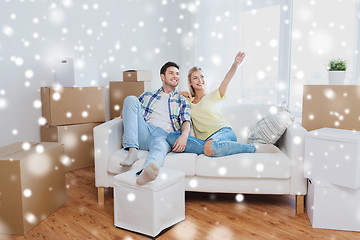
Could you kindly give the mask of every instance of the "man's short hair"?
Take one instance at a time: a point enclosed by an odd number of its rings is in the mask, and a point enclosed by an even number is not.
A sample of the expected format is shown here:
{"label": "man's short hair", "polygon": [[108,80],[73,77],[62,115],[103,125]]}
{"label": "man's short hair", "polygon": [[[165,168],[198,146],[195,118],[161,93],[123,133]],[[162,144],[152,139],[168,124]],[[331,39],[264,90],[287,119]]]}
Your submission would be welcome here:
{"label": "man's short hair", "polygon": [[179,67],[176,63],[172,62],[168,62],[166,63],[161,67],[160,71],[160,75],[163,74],[165,75],[165,73],[168,67],[176,67],[179,71]]}

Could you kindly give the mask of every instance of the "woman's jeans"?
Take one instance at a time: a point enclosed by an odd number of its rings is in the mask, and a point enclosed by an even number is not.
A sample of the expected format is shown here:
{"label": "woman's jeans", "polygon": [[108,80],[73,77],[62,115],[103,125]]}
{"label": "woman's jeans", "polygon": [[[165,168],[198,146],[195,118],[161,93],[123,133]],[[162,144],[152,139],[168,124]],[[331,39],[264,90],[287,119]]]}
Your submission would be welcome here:
{"label": "woman's jeans", "polygon": [[144,164],[143,168],[145,168],[149,163],[154,162],[161,168],[167,153],[171,151],[170,146],[166,140],[168,133],[161,128],[147,123],[144,118],[138,98],[134,96],[129,96],[124,100],[123,109],[124,139],[124,143],[123,144],[125,149],[132,147],[142,150],[146,150],[150,152],[149,153]]}
{"label": "woman's jeans", "polygon": [[[191,136],[188,137],[187,143],[184,152],[191,153],[195,153],[199,155],[204,153],[204,145],[208,140],[213,139],[212,144],[211,142],[211,147],[214,153],[211,157],[218,157],[230,155],[240,153],[252,153],[256,152],[256,147],[252,144],[245,144],[237,142],[237,138],[232,128],[228,127],[224,127],[217,131],[205,140],[201,140]],[[178,137],[182,134],[180,131],[169,133],[167,140],[171,147],[173,146]]]}

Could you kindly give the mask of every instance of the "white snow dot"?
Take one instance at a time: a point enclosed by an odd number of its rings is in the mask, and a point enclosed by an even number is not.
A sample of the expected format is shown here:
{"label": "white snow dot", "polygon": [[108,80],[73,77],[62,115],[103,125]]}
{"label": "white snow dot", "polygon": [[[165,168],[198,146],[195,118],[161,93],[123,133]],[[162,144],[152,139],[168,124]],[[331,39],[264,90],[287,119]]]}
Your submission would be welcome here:
{"label": "white snow dot", "polygon": [[306,74],[302,71],[298,71],[296,74],[296,77],[299,79],[303,79],[305,75]]}
{"label": "white snow dot", "polygon": [[104,21],[101,23],[102,27],[107,27],[108,25],[109,24],[105,21]]}
{"label": "white snow dot", "polygon": [[36,55],[34,56],[35,60],[40,60],[41,56],[40,58],[40,55]]}
{"label": "white snow dot", "polygon": [[67,112],[66,115],[67,118],[71,118],[72,117],[72,113],[71,112]]}
{"label": "white snow dot", "polygon": [[119,105],[115,105],[114,108],[115,112],[116,111],[120,110],[120,106]]}
{"label": "white snow dot", "polygon": [[339,126],[341,124],[337,121],[335,121],[334,124],[335,126]]}
{"label": "white snow dot", "polygon": [[313,99],[312,98],[312,95],[310,94],[309,94],[305,97],[309,100]]}
{"label": "white snow dot", "polygon": [[180,34],[182,33],[182,29],[181,28],[177,28],[176,31],[179,35]]}
{"label": "white snow dot", "polygon": [[13,135],[17,135],[18,134],[18,130],[17,129],[13,129],[12,132]]}
{"label": "white snow dot", "polygon": [[145,25],[143,21],[140,21],[138,24],[139,27],[144,27],[144,25]]}
{"label": "white snow dot", "polygon": [[83,111],[82,114],[83,119],[84,118],[88,117],[88,112],[87,111]]}
{"label": "white snow dot", "polygon": [[166,180],[168,177],[166,173],[162,173],[160,176],[160,177],[162,180]]}
{"label": "white snow dot", "polygon": [[11,14],[10,17],[12,20],[16,19],[16,15],[15,14]]}
{"label": "white snow dot", "polygon": [[257,78],[261,80],[265,78],[266,76],[265,72],[261,71],[257,72]]}
{"label": "white snow dot", "polygon": [[160,52],[160,49],[158,48],[157,48],[153,51],[157,54],[161,53]]}
{"label": "white snow dot", "polygon": [[348,109],[346,109],[344,110],[345,114],[349,114],[350,112],[350,110]]}
{"label": "white snow dot", "polygon": [[39,153],[43,153],[44,151],[45,150],[43,145],[37,145],[36,148],[36,152]]}
{"label": "white snow dot", "polygon": [[136,52],[137,51],[137,47],[136,46],[132,46],[131,49],[132,52]]}
{"label": "white snow dot", "polygon": [[23,193],[24,197],[28,198],[31,197],[32,193],[33,192],[29,189],[27,188],[25,189],[24,189]]}
{"label": "white snow dot", "polygon": [[10,26],[6,25],[2,27],[2,30],[5,35],[9,37],[13,36],[14,32],[14,31]]}
{"label": "white snow dot", "polygon": [[256,167],[255,167],[258,172],[262,172],[263,171],[265,167],[264,164],[260,163],[256,164]]}
{"label": "white snow dot", "polygon": [[278,111],[276,106],[271,106],[269,110],[270,113],[274,114],[278,113],[276,112]]}
{"label": "white snow dot", "polygon": [[30,149],[31,147],[30,143],[26,142],[25,141],[22,145],[22,149],[26,151]]}
{"label": "white snow dot", "polygon": [[87,32],[88,35],[92,35],[93,31],[92,29],[88,29]]}
{"label": "white snow dot", "polygon": [[224,167],[220,167],[218,170],[218,173],[222,176],[226,175],[227,171],[228,170]]}
{"label": "white snow dot", "polygon": [[65,166],[70,166],[71,163],[70,158],[66,155],[62,155],[60,159],[61,163]]}
{"label": "white snow dot", "polygon": [[190,180],[189,184],[191,188],[195,188],[199,185],[198,184],[197,180],[193,179],[191,180]]}
{"label": "white snow dot", "polygon": [[33,32],[33,38],[37,39],[39,36],[39,34],[35,32],[34,34]]}
{"label": "white snow dot", "polygon": [[87,135],[83,134],[81,137],[82,142],[83,141],[87,141],[88,138]]}
{"label": "white snow dot", "polygon": [[243,202],[244,198],[244,195],[242,194],[237,194],[235,198],[237,202]]}
{"label": "white snow dot", "polygon": [[161,16],[159,19],[160,22],[163,22],[164,20],[163,16],[162,18]]}
{"label": "white snow dot", "polygon": [[7,106],[7,100],[4,98],[0,98],[0,109],[5,109]]}
{"label": "white snow dot", "polygon": [[18,66],[21,66],[23,63],[24,62],[22,58],[18,57],[20,58],[16,58],[15,60],[15,64]]}
{"label": "white snow dot", "polygon": [[127,199],[130,203],[131,202],[135,201],[136,197],[134,193],[128,193],[127,195]]}
{"label": "white snow dot", "polygon": [[46,120],[44,117],[40,117],[38,120],[38,124],[42,126],[46,124],[47,121]]}
{"label": "white snow dot", "polygon": [[221,57],[217,55],[213,55],[211,58],[212,63],[217,66],[220,66],[222,63],[222,58]]}
{"label": "white snow dot", "polygon": [[82,10],[88,10],[89,8],[90,7],[86,4],[84,4],[82,8],[84,9]]}
{"label": "white snow dot", "polygon": [[314,119],[314,115],[312,114],[309,115],[309,120],[313,120]]}
{"label": "white snow dot", "polygon": [[29,69],[25,71],[25,77],[30,79],[34,76],[34,72],[31,70]]}
{"label": "white snow dot", "polygon": [[95,5],[94,3],[92,7],[94,8],[92,9],[96,9],[95,10],[99,8],[99,5],[95,3]]}
{"label": "white snow dot", "polygon": [[335,92],[334,91],[330,89],[326,89],[325,91],[324,89],[324,93],[327,98],[331,100],[335,98],[336,96]]}
{"label": "white snow dot", "polygon": [[271,39],[269,43],[270,47],[275,48],[278,44],[277,40],[275,39]]}
{"label": "white snow dot", "polygon": [[31,82],[29,81],[27,81],[23,84],[27,87],[30,87],[31,86]]}
{"label": "white snow dot", "polygon": [[37,219],[35,215],[31,213],[26,213],[25,218],[27,222],[31,224],[35,224],[37,221]]}
{"label": "white snow dot", "polygon": [[297,136],[296,135],[293,139],[293,143],[297,145],[301,143],[302,141],[301,137]]}
{"label": "white snow dot", "polygon": [[57,92],[53,93],[52,97],[54,99],[52,100],[59,101],[61,97],[60,93]]}

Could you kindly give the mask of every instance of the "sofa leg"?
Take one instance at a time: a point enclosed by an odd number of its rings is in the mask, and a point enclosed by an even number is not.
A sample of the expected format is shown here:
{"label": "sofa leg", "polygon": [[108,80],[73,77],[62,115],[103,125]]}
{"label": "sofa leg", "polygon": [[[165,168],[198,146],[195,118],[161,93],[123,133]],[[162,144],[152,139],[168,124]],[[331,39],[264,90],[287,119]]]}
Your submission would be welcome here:
{"label": "sofa leg", "polygon": [[98,190],[98,204],[102,204],[103,206],[104,202],[104,187],[99,187]]}
{"label": "sofa leg", "polygon": [[304,195],[296,195],[296,214],[299,214],[304,213]]}

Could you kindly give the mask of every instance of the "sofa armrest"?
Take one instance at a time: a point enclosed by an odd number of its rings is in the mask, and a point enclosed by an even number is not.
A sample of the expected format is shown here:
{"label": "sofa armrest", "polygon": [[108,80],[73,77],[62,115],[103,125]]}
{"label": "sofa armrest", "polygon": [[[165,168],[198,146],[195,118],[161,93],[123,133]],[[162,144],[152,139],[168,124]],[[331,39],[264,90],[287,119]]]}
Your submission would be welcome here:
{"label": "sofa armrest", "polygon": [[307,130],[303,128],[300,124],[294,122],[286,131],[282,137],[279,142],[279,146],[280,150],[286,154],[289,158],[291,162],[292,169],[291,170],[291,178],[290,193],[294,195],[305,195],[307,192],[307,182],[304,176],[304,155],[305,137]]}
{"label": "sofa armrest", "polygon": [[93,131],[94,135],[95,167],[95,183],[96,187],[109,187],[113,185],[109,182],[113,179],[108,173],[107,169],[111,154],[118,149],[120,149],[122,145],[123,125],[123,121],[121,117],[118,117],[95,127]]}

